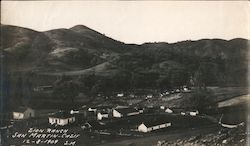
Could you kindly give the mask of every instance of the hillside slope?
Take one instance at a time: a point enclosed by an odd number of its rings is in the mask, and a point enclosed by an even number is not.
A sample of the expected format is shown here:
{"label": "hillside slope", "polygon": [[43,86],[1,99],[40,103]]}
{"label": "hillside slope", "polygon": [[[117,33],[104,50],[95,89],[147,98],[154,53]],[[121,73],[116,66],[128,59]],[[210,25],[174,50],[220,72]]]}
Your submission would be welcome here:
{"label": "hillside slope", "polygon": [[25,74],[30,72],[39,74],[54,75],[59,75],[66,74],[72,76],[85,74],[90,72],[96,74],[111,74],[111,76],[118,74],[123,74],[127,80],[134,80],[133,86],[139,87],[150,86],[178,86],[194,82],[198,80],[203,82],[199,84],[214,85],[247,85],[248,48],[249,40],[238,38],[232,40],[212,39],[205,39],[194,41],[184,41],[170,44],[162,42],[160,43],[145,43],[141,45],[135,45],[126,44],[108,37],[83,25],[78,25],[68,29],[58,29],[41,32],[15,26],[1,25],[1,48],[6,58],[6,63],[8,68],[8,72],[12,73],[16,73],[20,72]]}

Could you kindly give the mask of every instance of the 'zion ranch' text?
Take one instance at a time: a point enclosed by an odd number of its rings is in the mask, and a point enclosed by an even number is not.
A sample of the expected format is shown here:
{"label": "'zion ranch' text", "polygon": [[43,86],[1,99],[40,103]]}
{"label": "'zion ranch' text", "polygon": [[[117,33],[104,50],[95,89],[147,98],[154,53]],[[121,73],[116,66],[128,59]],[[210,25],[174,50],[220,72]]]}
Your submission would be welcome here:
{"label": "'zion ranch' text", "polygon": [[32,144],[38,144],[36,145],[43,144],[57,144],[61,141],[64,145],[68,145],[72,146],[76,144],[76,140],[79,136],[80,138],[80,134],[73,133],[69,133],[68,129],[49,129],[51,128],[43,129],[31,128],[26,132],[28,133],[21,133],[17,132],[13,133],[11,137],[15,139],[19,139],[23,142],[21,143]]}

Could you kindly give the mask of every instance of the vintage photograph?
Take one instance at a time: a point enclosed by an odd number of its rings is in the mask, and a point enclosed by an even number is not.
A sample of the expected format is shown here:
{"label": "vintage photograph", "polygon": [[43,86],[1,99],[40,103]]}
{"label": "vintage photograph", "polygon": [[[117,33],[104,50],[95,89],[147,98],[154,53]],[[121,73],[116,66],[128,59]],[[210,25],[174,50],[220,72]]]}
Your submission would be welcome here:
{"label": "vintage photograph", "polygon": [[0,145],[7,146],[228,146],[245,146],[250,145],[249,110],[250,92],[249,88],[250,28],[250,1],[245,1],[1,1],[0,82]]}

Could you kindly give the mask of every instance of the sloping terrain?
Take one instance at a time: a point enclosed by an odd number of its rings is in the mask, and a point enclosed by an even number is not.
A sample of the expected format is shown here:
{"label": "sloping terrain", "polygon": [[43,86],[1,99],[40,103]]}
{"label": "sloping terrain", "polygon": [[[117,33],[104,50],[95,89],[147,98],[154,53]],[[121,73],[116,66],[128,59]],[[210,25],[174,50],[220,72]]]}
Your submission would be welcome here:
{"label": "sloping terrain", "polygon": [[1,25],[1,47],[6,55],[9,68],[10,71],[25,71],[48,72],[55,72],[66,71],[79,70],[87,68],[92,67],[101,63],[105,62],[109,56],[122,52],[127,48],[123,43],[116,41],[101,34],[84,26],[76,26],[69,29],[60,29],[52,30],[44,32],[39,32],[32,30],[15,26]]}
{"label": "sloping terrain", "polygon": [[53,90],[59,87],[62,92],[67,88],[66,85],[75,85],[74,94],[68,95],[71,99],[81,93],[89,95],[100,93],[106,93],[126,91],[130,92],[136,89],[154,89],[159,90],[174,89],[184,85],[204,87],[209,86],[247,86],[248,64],[249,53],[248,53],[250,41],[245,39],[239,38],[230,40],[214,39],[203,39],[195,41],[188,40],[169,44],[165,42],[145,43],[140,45],[134,44],[126,44],[108,37],[92,29],[82,25],[78,25],[68,29],[57,29],[41,32],[16,26],[1,25],[1,50],[0,55],[3,59],[4,65],[0,68],[3,72],[9,90],[16,92],[7,93],[14,99],[31,97],[32,89],[37,86],[46,85],[53,85],[54,87],[50,98],[61,97]]}

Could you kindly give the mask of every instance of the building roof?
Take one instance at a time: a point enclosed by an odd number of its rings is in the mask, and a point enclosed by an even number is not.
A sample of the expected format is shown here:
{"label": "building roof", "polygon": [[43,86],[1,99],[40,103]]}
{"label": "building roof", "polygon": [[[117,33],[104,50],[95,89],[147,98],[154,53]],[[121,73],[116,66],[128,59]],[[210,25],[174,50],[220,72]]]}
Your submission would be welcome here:
{"label": "building roof", "polygon": [[117,111],[122,114],[126,114],[125,115],[129,113],[132,113],[137,112],[139,111],[133,108],[120,108],[118,109],[114,109]]}
{"label": "building roof", "polygon": [[98,121],[92,120],[94,121],[89,121],[85,123],[88,124],[94,129],[102,129],[103,128],[103,124],[102,126]]}
{"label": "building roof", "polygon": [[107,109],[112,109],[112,106],[98,106],[94,107],[90,107],[88,108],[100,110]]}
{"label": "building roof", "polygon": [[96,108],[97,110],[108,109],[112,109],[112,106],[107,106],[109,105],[105,106],[98,106],[93,108]]}
{"label": "building roof", "polygon": [[97,112],[103,115],[104,114],[110,114],[108,112],[103,111],[99,112]]}
{"label": "building roof", "polygon": [[129,107],[126,105],[118,105],[114,108],[116,109],[127,108]]}
{"label": "building roof", "polygon": [[141,124],[143,124],[147,127],[151,127],[163,124],[168,123],[172,123],[168,120],[160,119],[156,119],[152,120],[146,121]]}
{"label": "building roof", "polygon": [[56,118],[65,119],[69,118],[74,117],[74,115],[69,113],[70,112],[59,112],[54,114],[49,116],[49,117]]}

